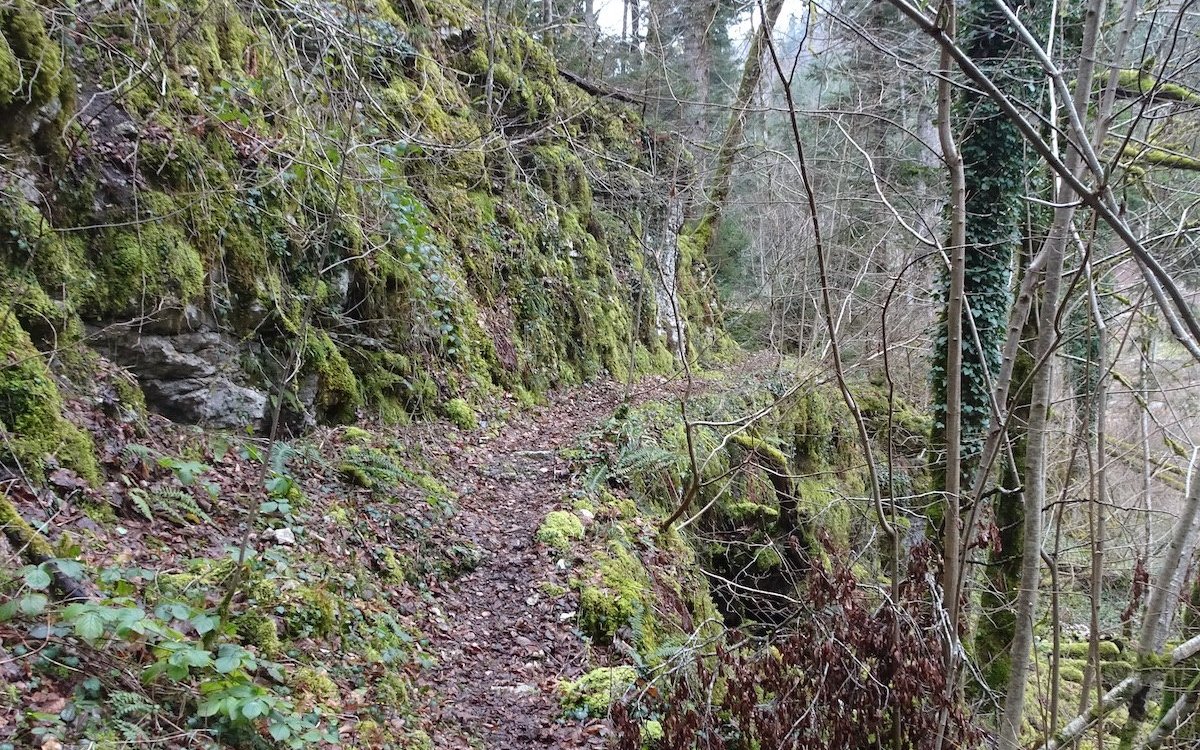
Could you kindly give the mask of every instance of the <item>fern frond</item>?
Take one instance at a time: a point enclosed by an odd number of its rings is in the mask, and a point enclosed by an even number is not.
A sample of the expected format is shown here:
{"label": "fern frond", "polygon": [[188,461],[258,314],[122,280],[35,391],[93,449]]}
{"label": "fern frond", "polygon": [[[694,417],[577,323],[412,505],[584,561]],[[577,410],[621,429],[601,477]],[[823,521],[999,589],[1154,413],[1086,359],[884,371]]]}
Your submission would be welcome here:
{"label": "fern frond", "polygon": [[192,494],[183,490],[175,488],[161,488],[155,491],[154,497],[156,510],[178,525],[183,526],[195,523],[213,523],[212,518],[200,507]]}
{"label": "fern frond", "polygon": [[108,695],[108,705],[116,717],[125,718],[133,717],[140,718],[153,716],[161,711],[161,706],[139,693],[128,691],[114,691]]}
{"label": "fern frond", "polygon": [[154,516],[150,506],[149,499],[146,491],[140,488],[131,488],[127,494],[128,499],[135,509],[149,521],[154,521]]}

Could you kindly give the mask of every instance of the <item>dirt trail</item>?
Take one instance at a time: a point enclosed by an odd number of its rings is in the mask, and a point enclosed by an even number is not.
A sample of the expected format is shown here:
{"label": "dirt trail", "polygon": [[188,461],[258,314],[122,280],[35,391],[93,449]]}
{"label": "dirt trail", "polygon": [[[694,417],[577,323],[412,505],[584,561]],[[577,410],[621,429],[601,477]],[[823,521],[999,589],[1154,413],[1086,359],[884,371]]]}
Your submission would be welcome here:
{"label": "dirt trail", "polygon": [[539,588],[547,582],[568,588],[571,569],[558,563],[558,557],[533,538],[547,512],[570,508],[571,469],[558,450],[574,443],[577,437],[610,415],[623,397],[619,385],[595,384],[556,395],[549,404],[516,417],[491,438],[479,437],[463,448],[444,477],[460,494],[460,509],[455,521],[456,531],[478,544],[483,552],[482,562],[473,572],[440,585],[427,612],[426,631],[439,664],[422,677],[426,717],[433,719],[435,748],[485,748],[489,750],[605,747],[602,722],[563,721],[554,688],[560,680],[577,677],[587,667],[587,646],[575,631],[575,592],[554,599]]}

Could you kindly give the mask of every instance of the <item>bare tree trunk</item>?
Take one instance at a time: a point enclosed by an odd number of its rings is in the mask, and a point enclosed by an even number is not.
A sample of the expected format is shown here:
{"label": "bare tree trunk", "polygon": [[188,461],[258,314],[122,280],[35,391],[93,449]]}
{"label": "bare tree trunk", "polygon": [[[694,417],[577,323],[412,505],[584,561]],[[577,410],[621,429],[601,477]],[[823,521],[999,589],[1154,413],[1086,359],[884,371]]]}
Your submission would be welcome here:
{"label": "bare tree trunk", "polygon": [[[685,107],[686,113],[683,119],[687,138],[691,143],[703,145],[708,141],[707,110],[713,62],[711,42],[712,27],[715,22],[718,8],[718,0],[704,0],[689,4],[688,13],[692,16],[686,28],[684,43],[685,58],[689,61],[688,69],[692,79],[692,90],[687,97],[691,100]],[[702,158],[702,151],[697,150],[698,158]]]}
{"label": "bare tree trunk", "polygon": [[[960,547],[961,446],[962,383],[963,319],[966,255],[966,187],[963,160],[954,136],[951,115],[952,92],[948,72],[952,64],[949,54],[942,50],[939,66],[944,73],[938,84],[938,127],[939,143],[950,175],[950,233],[948,246],[950,282],[947,304],[946,421],[946,467],[945,492],[943,589],[949,630],[947,634],[945,659],[948,673],[952,674],[956,668],[958,616],[958,586],[961,567],[958,555]],[[954,35],[957,15],[953,0],[947,0],[942,7],[948,34]]]}
{"label": "bare tree trunk", "polygon": [[[1166,641],[1177,604],[1183,576],[1191,556],[1200,501],[1200,448],[1193,452],[1188,480],[1189,490],[1180,516],[1176,523],[1165,557],[1151,587],[1137,647],[1137,666],[1146,668]],[[1146,716],[1146,706],[1150,685],[1144,685],[1132,695],[1129,704],[1128,719],[1121,731],[1120,748],[1130,748]]]}
{"label": "bare tree trunk", "polygon": [[629,14],[629,34],[628,39],[630,52],[640,53],[640,31],[641,25],[639,0],[626,0],[626,4]]}
{"label": "bare tree trunk", "polygon": [[554,20],[553,9],[553,0],[541,0],[541,6],[542,44],[549,50],[553,51],[555,34],[554,30],[551,28]]}
{"label": "bare tree trunk", "polygon": [[[1050,429],[1048,417],[1052,394],[1052,359],[1057,337],[1055,322],[1058,312],[1062,271],[1067,243],[1073,232],[1074,192],[1066,179],[1059,179],[1053,221],[1044,247],[1045,263],[1043,294],[1038,316],[1038,334],[1035,352],[1036,370],[1033,375],[1025,472],[1025,509],[1020,590],[1017,599],[1017,613],[1012,643],[1010,672],[1000,724],[999,746],[1003,750],[1017,750],[1024,716],[1027,673],[1033,646],[1033,627],[1037,609],[1042,547],[1042,513],[1046,499],[1046,452]],[[1073,100],[1063,104],[1073,109],[1078,118],[1071,132],[1076,147],[1068,149],[1064,164],[1071,175],[1080,173],[1084,164],[1078,153],[1086,144],[1084,126],[1092,93],[1096,44],[1103,16],[1104,0],[1091,0],[1087,7],[1077,80]],[[1001,0],[999,4],[1014,26],[1019,28],[1030,47],[1036,47],[1036,42],[1019,23],[1009,7]]]}

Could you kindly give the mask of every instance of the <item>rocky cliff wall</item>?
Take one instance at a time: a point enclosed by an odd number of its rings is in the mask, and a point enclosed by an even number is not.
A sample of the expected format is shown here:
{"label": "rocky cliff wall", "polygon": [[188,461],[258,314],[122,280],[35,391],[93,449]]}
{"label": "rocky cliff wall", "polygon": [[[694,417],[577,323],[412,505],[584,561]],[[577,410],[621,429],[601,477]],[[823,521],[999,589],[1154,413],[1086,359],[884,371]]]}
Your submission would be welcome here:
{"label": "rocky cliff wall", "polygon": [[[124,0],[71,7],[18,0],[0,11],[0,151],[0,302],[11,361],[0,373],[0,394],[19,389],[18,374],[96,401],[103,393],[141,391],[151,408],[173,419],[229,428],[266,424],[275,385],[284,381],[283,413],[292,427],[374,413],[393,421],[433,413],[504,390],[528,401],[557,384],[671,367],[676,325],[694,352],[717,341],[701,320],[709,308],[702,270],[688,252],[663,252],[679,222],[667,205],[688,159],[670,140],[650,134],[630,106],[594,97],[561,76],[551,55],[525,32],[458,0],[374,0],[364,3],[227,0]],[[22,398],[0,399],[0,423],[28,444],[7,453],[37,467],[65,439],[58,420],[31,420]],[[13,358],[35,346],[46,357]],[[679,268],[658,268],[662,257],[678,259]]]}

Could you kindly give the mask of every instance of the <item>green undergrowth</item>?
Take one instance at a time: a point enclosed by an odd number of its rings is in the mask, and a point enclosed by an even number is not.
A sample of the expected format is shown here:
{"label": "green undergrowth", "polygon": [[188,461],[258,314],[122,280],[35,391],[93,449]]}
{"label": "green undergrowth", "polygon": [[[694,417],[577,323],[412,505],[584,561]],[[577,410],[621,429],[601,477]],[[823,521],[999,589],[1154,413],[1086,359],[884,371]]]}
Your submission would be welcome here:
{"label": "green undergrowth", "polygon": [[[243,371],[246,381],[265,386],[285,368],[300,333],[305,335],[289,403],[328,423],[350,422],[364,410],[394,422],[440,414],[471,429],[479,403],[502,388],[532,401],[552,387],[609,375],[621,378],[671,368],[672,356],[656,333],[653,282],[641,242],[659,216],[664,188],[654,169],[671,143],[649,148],[647,131],[635,112],[594,98],[559,76],[553,57],[524,31],[501,24],[484,44],[478,8],[458,0],[333,6],[320,17],[283,8],[271,23],[250,0],[168,3],[159,0],[94,6],[78,18],[70,48],[58,46],[67,35],[50,11],[23,0],[0,14],[0,111],[8,116],[0,138],[32,184],[0,186],[0,268],[8,297],[38,296],[42,309],[18,323],[38,347],[85,347],[81,327],[196,307],[256,357]],[[699,353],[713,351],[719,325],[707,303],[701,262],[684,248],[679,289]],[[85,127],[77,116],[74,83],[125,79],[127,59],[151,59],[152,72],[134,75]],[[365,57],[359,46],[316,43],[360,28],[374,51]],[[351,102],[331,92],[343,90],[364,108],[349,130],[344,125]],[[294,100],[293,74],[304,78],[302,102]],[[52,110],[56,120],[33,127]]]}
{"label": "green undergrowth", "polygon": [[[1060,644],[1058,656],[1059,679],[1058,683],[1059,729],[1078,714],[1086,682],[1089,695],[1089,705],[1094,705],[1097,699],[1097,681],[1088,664],[1089,644],[1085,641],[1065,641]],[[1028,745],[1040,744],[1045,739],[1042,728],[1049,726],[1049,709],[1052,684],[1052,642],[1043,639],[1035,650],[1035,669],[1031,672],[1027,693],[1027,719],[1022,731],[1022,743]],[[1123,644],[1103,639],[1099,644],[1100,666],[1099,688],[1103,694],[1133,672],[1132,655],[1126,652]],[[1102,743],[1103,747],[1119,747],[1120,733],[1128,717],[1128,711],[1122,706],[1099,723],[1101,739],[1097,739],[1097,730],[1088,731],[1079,742],[1078,747],[1093,750]],[[1161,707],[1152,699],[1148,704],[1149,716],[1157,716]]]}
{"label": "green undergrowth", "polygon": [[[82,531],[47,527],[52,539],[37,537],[43,563],[0,576],[0,644],[12,661],[19,692],[61,695],[80,722],[31,708],[4,736],[30,740],[50,735],[62,743],[146,743],[181,724],[196,733],[196,742],[181,740],[180,747],[200,747],[215,741],[230,748],[313,747],[333,742],[350,747],[422,747],[426,741],[415,679],[434,662],[411,604],[434,582],[459,576],[478,562],[478,550],[449,531],[458,497],[434,475],[439,464],[396,438],[355,427],[323,432],[312,441],[280,442],[264,456],[257,441],[184,429],[154,438],[150,445],[127,443],[121,453],[123,475],[130,486],[107,505],[109,518]],[[49,595],[54,571],[93,582],[97,595],[87,603],[58,604]],[[237,529],[250,502],[258,512],[243,568],[238,567]],[[268,481],[254,498],[237,493],[228,476],[258,476],[263,470]],[[165,496],[194,510],[170,516]]]}
{"label": "green undergrowth", "polygon": [[[674,510],[682,497],[692,495],[680,544],[693,551],[702,567],[734,583],[713,592],[728,618],[771,619],[785,614],[772,610],[770,599],[753,592],[767,590],[790,597],[809,560],[858,543],[866,501],[866,471],[854,426],[833,385],[804,384],[791,392],[787,378],[754,376],[741,383],[721,382],[720,395],[698,396],[689,405],[689,413],[698,424],[689,433],[679,419],[678,405],[652,402],[616,415],[598,433],[603,459],[588,480],[594,484],[621,487],[636,499],[640,512],[661,519]],[[600,601],[606,606],[595,607],[595,621],[626,620],[639,609],[636,598],[617,596]],[[609,578],[636,579],[636,575],[615,576],[612,572],[628,568],[621,557],[608,554]],[[690,451],[695,451],[696,470],[691,466]]]}
{"label": "green undergrowth", "polygon": [[[584,483],[572,503],[575,513],[557,510],[542,528],[547,531],[573,523],[581,512],[594,521],[583,530],[583,539],[565,534],[573,568],[572,587],[578,595],[577,628],[597,647],[589,673],[559,686],[565,712],[580,715],[606,715],[613,699],[636,683],[653,683],[663,674],[712,657],[730,626],[776,621],[789,617],[764,590],[792,598],[804,595],[797,589],[810,559],[860,544],[866,479],[854,428],[832,385],[807,384],[793,391],[787,377],[711,375],[722,388],[700,388],[687,409],[693,420],[726,427],[698,426],[690,434],[702,485],[694,491],[684,529],[662,527],[693,479],[686,431],[680,426],[678,404],[667,401],[620,407],[614,415],[562,453],[578,464]],[[877,566],[869,554],[861,556],[860,566]],[[760,416],[749,425],[737,420],[754,413]]]}

